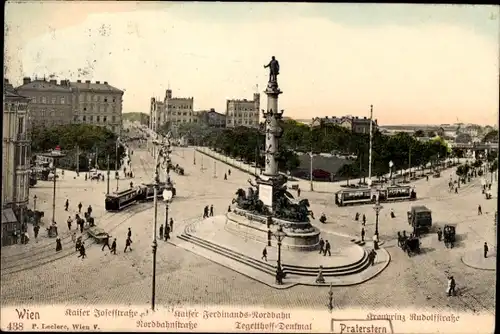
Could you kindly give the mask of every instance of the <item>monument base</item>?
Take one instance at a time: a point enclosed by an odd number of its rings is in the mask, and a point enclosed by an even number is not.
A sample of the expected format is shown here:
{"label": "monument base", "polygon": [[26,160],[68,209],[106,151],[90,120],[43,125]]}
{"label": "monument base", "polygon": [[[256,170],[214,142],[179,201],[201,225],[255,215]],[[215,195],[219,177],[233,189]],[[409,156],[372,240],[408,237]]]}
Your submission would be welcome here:
{"label": "monument base", "polygon": [[[244,210],[235,208],[232,212],[226,214],[228,230],[237,234],[241,234],[248,238],[265,243],[269,240],[269,231],[272,233],[276,232],[278,226],[282,226],[283,230],[287,235],[282,244],[282,248],[292,251],[317,251],[319,247],[320,231],[308,222],[290,222],[274,218],[270,218],[263,216],[254,214]],[[275,242],[274,238],[271,235],[271,241]]]}

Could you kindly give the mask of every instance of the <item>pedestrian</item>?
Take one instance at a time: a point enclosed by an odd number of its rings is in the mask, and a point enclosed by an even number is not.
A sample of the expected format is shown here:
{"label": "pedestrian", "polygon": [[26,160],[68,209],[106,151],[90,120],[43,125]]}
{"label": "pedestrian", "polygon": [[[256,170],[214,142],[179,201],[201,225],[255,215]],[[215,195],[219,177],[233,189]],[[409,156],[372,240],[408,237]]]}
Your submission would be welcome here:
{"label": "pedestrian", "polygon": [[458,194],[458,187],[455,187],[455,194]]}
{"label": "pedestrian", "polygon": [[57,239],[56,237],[56,252],[58,252],[62,250],[61,238],[60,240],[59,236]]}
{"label": "pedestrian", "polygon": [[86,252],[84,244],[84,242],[82,242],[79,248],[80,254],[81,255],[77,256],[82,258],[82,261],[86,256]]}
{"label": "pedestrian", "polygon": [[203,216],[203,218],[208,218],[209,208],[208,206],[205,206]]}
{"label": "pedestrian", "polygon": [[231,176],[231,171],[232,170],[228,169],[228,175]]}
{"label": "pedestrian", "polygon": [[362,219],[363,223],[362,221],[362,226],[366,226],[366,218],[365,214],[363,214]]}
{"label": "pedestrian", "polygon": [[65,207],[65,211],[68,211],[69,204],[69,200],[67,199],[66,198]]}
{"label": "pedestrian", "polygon": [[81,212],[82,206],[83,206],[81,202],[78,204],[78,209],[80,214]]}
{"label": "pedestrian", "polygon": [[109,235],[106,235],[103,241],[103,245],[101,250],[104,251],[104,248],[107,247],[108,247],[109,250],[111,250],[110,246],[109,245]]}
{"label": "pedestrian", "polygon": [[365,231],[363,227],[362,226],[361,233],[361,239],[364,243]]}
{"label": "pedestrian", "polygon": [[40,227],[39,225],[35,225],[33,229],[34,233],[35,240],[37,238],[39,231]]}
{"label": "pedestrian", "polygon": [[319,242],[319,248],[320,246],[319,254],[322,254],[324,251],[324,245],[325,243],[323,239],[321,238]]}
{"label": "pedestrian", "polygon": [[487,243],[488,242],[485,242],[483,247],[484,249],[484,258],[487,258],[488,253],[489,249]]}
{"label": "pedestrian", "polygon": [[80,219],[78,223],[79,223],[80,227],[80,233],[83,233],[84,227],[84,220],[82,219]]}
{"label": "pedestrian", "polygon": [[162,223],[159,229],[159,233],[160,239],[163,239],[163,225]]}
{"label": "pedestrian", "polygon": [[355,217],[355,221],[359,221],[359,214],[360,213],[356,212]]}
{"label": "pedestrian", "polygon": [[168,224],[166,224],[164,232],[164,237],[165,239],[163,240],[168,241],[170,238],[170,228]]}
{"label": "pedestrian", "polygon": [[455,293],[456,283],[453,276],[449,276],[448,278],[447,295],[450,296],[455,296],[456,292]]}
{"label": "pedestrian", "polygon": [[430,176],[426,175],[426,181],[429,181],[429,177]]}
{"label": "pedestrian", "polygon": [[231,205],[228,206],[228,212],[227,210],[228,213],[231,212]]}
{"label": "pedestrian", "polygon": [[369,254],[369,261],[372,266],[375,264],[376,252],[373,248]]}
{"label": "pedestrian", "polygon": [[130,185],[131,190],[133,187],[133,182],[131,180]]}
{"label": "pedestrian", "polygon": [[482,210],[481,205],[478,205],[478,215],[482,215]]}
{"label": "pedestrian", "polygon": [[127,248],[131,250],[129,251],[132,251],[131,245],[132,241],[130,237],[127,237],[126,241],[126,245],[124,249],[124,253],[126,252]]}
{"label": "pedestrian", "polygon": [[267,249],[265,246],[262,252],[262,255],[261,259],[266,261],[267,263]]}
{"label": "pedestrian", "polygon": [[68,217],[67,224],[68,225],[68,229],[71,230],[72,224],[72,219],[69,215]]}
{"label": "pedestrian", "polygon": [[116,239],[115,237],[112,243],[111,250],[110,254],[111,253],[115,255],[116,255],[116,248],[117,246]]}
{"label": "pedestrian", "polygon": [[224,180],[227,180],[227,174],[225,172],[224,176]]}
{"label": "pedestrian", "polygon": [[132,231],[131,233],[131,228],[130,227],[128,228],[127,237],[131,239]]}
{"label": "pedestrian", "polygon": [[85,181],[89,180],[88,179],[88,175],[86,173],[85,175]]}
{"label": "pedestrian", "polygon": [[214,211],[213,204],[211,204],[210,207],[210,216],[213,216],[214,215]]}
{"label": "pedestrian", "polygon": [[439,243],[442,239],[442,235],[443,233],[441,229],[442,228],[438,228],[437,234]]}
{"label": "pedestrian", "polygon": [[297,191],[297,196],[300,197],[301,191],[301,190],[298,186]]}
{"label": "pedestrian", "polygon": [[169,225],[170,223],[170,231],[168,232],[173,232],[173,227],[174,223],[173,218],[170,218]]}
{"label": "pedestrian", "polygon": [[330,257],[331,255],[331,248],[330,244],[328,240],[325,241],[324,256],[326,256],[327,252]]}
{"label": "pedestrian", "polygon": [[90,216],[92,212],[92,208],[91,205],[89,205],[87,210],[88,214],[88,216]]}

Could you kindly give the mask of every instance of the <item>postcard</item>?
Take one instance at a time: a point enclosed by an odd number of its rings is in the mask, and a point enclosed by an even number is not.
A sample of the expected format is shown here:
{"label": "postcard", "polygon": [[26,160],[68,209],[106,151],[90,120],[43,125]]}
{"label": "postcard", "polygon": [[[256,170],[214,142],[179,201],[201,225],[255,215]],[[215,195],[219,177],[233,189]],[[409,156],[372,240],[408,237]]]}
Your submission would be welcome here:
{"label": "postcard", "polygon": [[7,331],[101,331],[316,333],[490,333],[494,331],[497,256],[498,192],[498,10],[491,6],[391,4],[131,2],[25,2],[6,3],[2,174],[1,329]]}

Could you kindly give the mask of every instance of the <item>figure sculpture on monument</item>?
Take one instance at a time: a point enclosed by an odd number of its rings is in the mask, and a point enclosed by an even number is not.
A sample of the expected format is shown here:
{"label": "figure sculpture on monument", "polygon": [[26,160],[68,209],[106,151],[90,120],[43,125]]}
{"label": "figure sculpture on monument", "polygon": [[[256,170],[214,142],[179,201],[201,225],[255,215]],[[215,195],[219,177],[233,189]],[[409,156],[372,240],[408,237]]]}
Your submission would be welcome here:
{"label": "figure sculpture on monument", "polygon": [[272,58],[268,65],[264,65],[264,68],[270,68],[269,76],[269,80],[270,84],[272,82],[277,83],[277,75],[279,75],[279,63],[275,58],[273,55]]}

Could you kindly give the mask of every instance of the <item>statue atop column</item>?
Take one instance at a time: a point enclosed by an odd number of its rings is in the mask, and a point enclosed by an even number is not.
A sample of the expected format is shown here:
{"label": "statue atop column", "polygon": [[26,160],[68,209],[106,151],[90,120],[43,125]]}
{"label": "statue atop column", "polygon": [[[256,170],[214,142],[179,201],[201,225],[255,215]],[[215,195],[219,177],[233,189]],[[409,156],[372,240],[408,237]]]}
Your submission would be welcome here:
{"label": "statue atop column", "polygon": [[276,83],[277,85],[277,75],[279,75],[279,63],[275,58],[273,55],[272,58],[268,65],[264,65],[264,68],[270,68],[269,77],[269,83]]}

